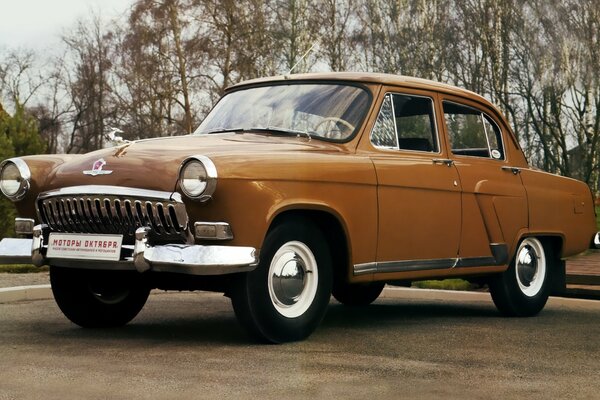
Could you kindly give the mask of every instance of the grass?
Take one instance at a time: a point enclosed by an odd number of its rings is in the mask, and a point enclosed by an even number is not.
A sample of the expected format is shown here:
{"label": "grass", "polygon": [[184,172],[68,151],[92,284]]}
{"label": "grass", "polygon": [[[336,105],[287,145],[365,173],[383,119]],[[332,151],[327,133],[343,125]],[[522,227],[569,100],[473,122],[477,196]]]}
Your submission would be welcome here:
{"label": "grass", "polygon": [[7,265],[0,265],[0,273],[32,273],[47,272],[49,267],[43,267],[39,268],[32,265],[14,264],[9,264]]}
{"label": "grass", "polygon": [[600,206],[596,206],[595,208],[596,214],[596,224],[599,231],[600,231]]}
{"label": "grass", "polygon": [[473,289],[473,285],[467,281],[460,279],[447,279],[443,280],[433,280],[417,281],[412,283],[411,287],[431,289],[450,290],[460,290],[464,291]]}

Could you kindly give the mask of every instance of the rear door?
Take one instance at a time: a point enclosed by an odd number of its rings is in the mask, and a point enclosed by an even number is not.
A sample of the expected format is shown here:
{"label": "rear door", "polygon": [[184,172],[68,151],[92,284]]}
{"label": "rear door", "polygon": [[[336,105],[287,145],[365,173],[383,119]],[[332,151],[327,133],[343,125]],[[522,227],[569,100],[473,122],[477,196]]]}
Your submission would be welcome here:
{"label": "rear door", "polygon": [[492,116],[492,112],[464,99],[442,95],[445,129],[448,139],[450,157],[457,169],[462,187],[462,228],[459,255],[461,259],[460,266],[476,266],[504,264],[508,262],[508,254],[520,232],[528,227],[528,210],[526,193],[518,169],[510,167],[510,156],[505,147],[505,135],[502,131],[500,122]]}

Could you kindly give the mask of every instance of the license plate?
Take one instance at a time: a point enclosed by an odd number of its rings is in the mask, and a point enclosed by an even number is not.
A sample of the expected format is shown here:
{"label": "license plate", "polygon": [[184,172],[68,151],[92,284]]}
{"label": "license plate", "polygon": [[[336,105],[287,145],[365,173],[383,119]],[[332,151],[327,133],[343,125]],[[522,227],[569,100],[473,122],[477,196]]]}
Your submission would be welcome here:
{"label": "license plate", "polygon": [[55,233],[51,233],[49,236],[46,258],[82,259],[89,260],[118,261],[120,257],[123,235],[105,235],[83,234]]}

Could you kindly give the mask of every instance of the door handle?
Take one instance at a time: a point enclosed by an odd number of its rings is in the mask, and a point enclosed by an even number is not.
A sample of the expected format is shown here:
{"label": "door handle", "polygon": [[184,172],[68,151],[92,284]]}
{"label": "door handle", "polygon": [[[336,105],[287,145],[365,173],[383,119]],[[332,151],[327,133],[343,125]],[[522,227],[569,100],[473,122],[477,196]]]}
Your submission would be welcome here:
{"label": "door handle", "polygon": [[510,171],[511,172],[515,175],[519,174],[521,172],[521,168],[508,166],[501,166],[502,170],[506,171]]}
{"label": "door handle", "polygon": [[449,167],[451,167],[454,163],[454,161],[449,159],[434,159],[431,161],[435,164],[444,164]]}

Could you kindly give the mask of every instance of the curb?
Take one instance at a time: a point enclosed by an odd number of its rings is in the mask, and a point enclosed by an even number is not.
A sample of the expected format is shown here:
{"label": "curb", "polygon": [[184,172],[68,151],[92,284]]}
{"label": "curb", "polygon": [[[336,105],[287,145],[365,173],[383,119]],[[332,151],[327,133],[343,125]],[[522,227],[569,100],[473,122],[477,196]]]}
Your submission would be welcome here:
{"label": "curb", "polygon": [[5,288],[0,288],[0,303],[12,302],[30,300],[43,300],[52,299],[53,297],[50,284],[45,285],[25,286],[21,286]]}

